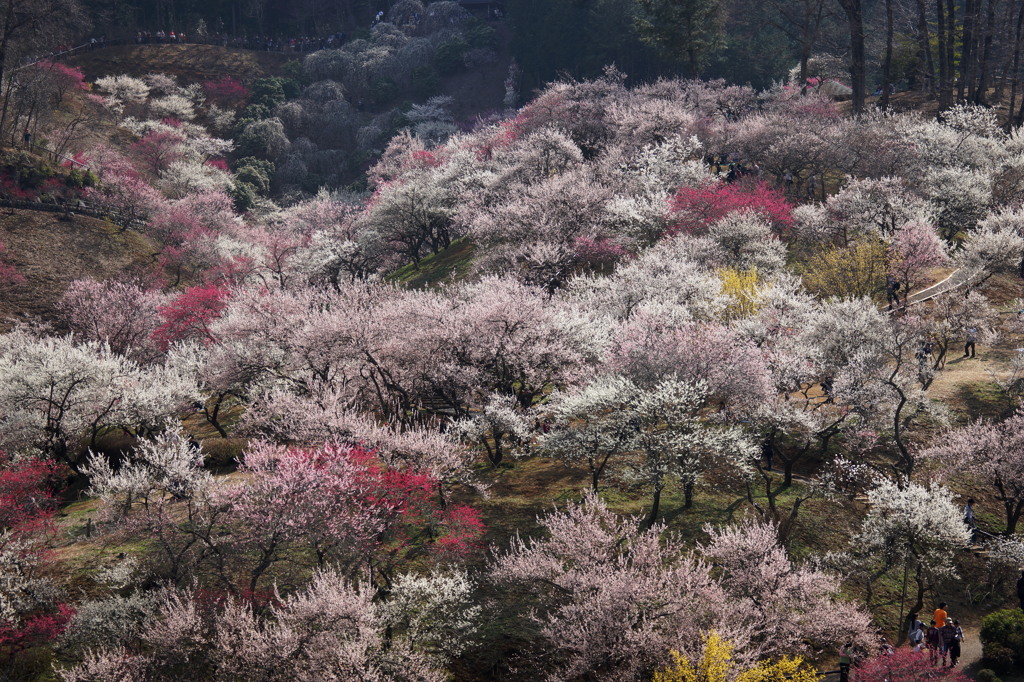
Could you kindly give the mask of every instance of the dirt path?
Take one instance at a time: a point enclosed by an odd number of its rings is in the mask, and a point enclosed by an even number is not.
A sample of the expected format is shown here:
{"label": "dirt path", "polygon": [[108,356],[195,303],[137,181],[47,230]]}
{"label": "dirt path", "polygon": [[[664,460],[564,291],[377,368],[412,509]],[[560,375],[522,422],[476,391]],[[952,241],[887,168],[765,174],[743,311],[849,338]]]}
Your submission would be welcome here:
{"label": "dirt path", "polygon": [[[972,679],[976,679],[977,672],[981,669],[982,647],[979,626],[971,625],[963,628],[965,638],[962,644],[962,656],[960,660],[960,665],[965,673]],[[1000,675],[1001,682],[1024,682],[1024,676],[1011,674]]]}

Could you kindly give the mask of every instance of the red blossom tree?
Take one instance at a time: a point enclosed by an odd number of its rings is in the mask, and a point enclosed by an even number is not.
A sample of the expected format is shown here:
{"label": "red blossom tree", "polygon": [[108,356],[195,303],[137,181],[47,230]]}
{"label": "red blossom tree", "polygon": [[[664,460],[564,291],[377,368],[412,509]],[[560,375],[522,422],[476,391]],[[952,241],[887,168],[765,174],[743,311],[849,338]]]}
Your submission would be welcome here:
{"label": "red blossom tree", "polygon": [[216,340],[210,328],[210,324],[221,316],[231,295],[229,289],[212,285],[190,287],[168,304],[157,309],[163,323],[153,333],[152,338],[163,351],[175,342],[190,339],[200,339],[209,344]]}
{"label": "red blossom tree", "polygon": [[4,453],[0,451],[0,528],[29,529],[47,520],[52,516],[58,502],[57,493],[63,467],[59,464],[49,460],[28,458],[15,461]]}
{"label": "red blossom tree", "polygon": [[0,651],[9,655],[11,660],[17,659],[20,653],[30,648],[53,642],[65,631],[69,622],[76,612],[73,606],[66,604],[59,604],[54,611],[41,613],[27,617],[20,623],[9,625],[0,624]]}
{"label": "red blossom tree", "polygon": [[239,104],[249,97],[250,91],[239,81],[229,76],[224,76],[220,79],[215,81],[208,81],[203,83],[203,88],[209,98],[215,102],[222,105],[228,104],[233,105]]}
{"label": "red blossom tree", "polygon": [[760,182],[753,185],[715,182],[694,188],[686,187],[680,188],[670,200],[669,233],[681,232],[703,234],[713,223],[734,212],[748,210],[761,216],[770,223],[776,232],[784,232],[793,226],[792,206],[781,193]]}

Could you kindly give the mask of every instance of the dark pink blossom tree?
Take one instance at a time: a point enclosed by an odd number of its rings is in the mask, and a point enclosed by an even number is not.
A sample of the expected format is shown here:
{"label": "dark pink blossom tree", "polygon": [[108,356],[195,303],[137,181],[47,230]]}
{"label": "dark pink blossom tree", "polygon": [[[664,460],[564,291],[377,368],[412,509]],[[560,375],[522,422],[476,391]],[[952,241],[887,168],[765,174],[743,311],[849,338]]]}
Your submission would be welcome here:
{"label": "dark pink blossom tree", "polygon": [[212,322],[219,318],[227,306],[227,302],[230,297],[230,291],[226,288],[213,285],[192,287],[157,309],[163,323],[153,331],[151,337],[162,351],[175,342],[193,339],[212,344],[216,339],[211,328]]}

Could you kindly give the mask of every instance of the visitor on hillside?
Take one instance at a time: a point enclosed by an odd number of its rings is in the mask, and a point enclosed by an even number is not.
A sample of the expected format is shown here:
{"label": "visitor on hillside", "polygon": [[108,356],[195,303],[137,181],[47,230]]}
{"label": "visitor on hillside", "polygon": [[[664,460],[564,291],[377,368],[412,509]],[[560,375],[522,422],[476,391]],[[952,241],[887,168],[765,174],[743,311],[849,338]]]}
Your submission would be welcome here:
{"label": "visitor on hillside", "polygon": [[975,358],[975,345],[977,338],[977,330],[974,326],[967,330],[966,337],[965,352],[963,357]]}
{"label": "visitor on hillside", "polygon": [[1017,594],[1020,602],[1020,606],[1023,611],[1024,609],[1024,569],[1021,570],[1021,575],[1017,582]]}
{"label": "visitor on hillside", "polygon": [[956,628],[952,622],[947,620],[944,626],[939,629],[941,640],[941,648],[940,653],[943,667],[947,665],[947,659],[951,654],[956,635]]}
{"label": "visitor on hillside", "polygon": [[946,610],[947,603],[943,602],[939,604],[934,613],[935,626],[940,629],[945,626],[948,615]]}
{"label": "visitor on hillside", "polygon": [[815,176],[811,175],[808,181],[807,188],[807,199],[814,199],[817,188],[817,181]]}
{"label": "visitor on hillside", "polygon": [[886,292],[889,311],[893,310],[893,304],[899,305],[899,295],[898,291],[900,287],[899,281],[893,275],[886,275]]}
{"label": "visitor on hillside", "polygon": [[915,652],[921,650],[925,634],[925,626],[923,622],[917,618],[917,614],[913,614],[908,636],[909,643]]}
{"label": "visitor on hillside", "polygon": [[977,534],[977,528],[975,516],[973,508],[975,502],[974,498],[968,498],[968,499],[963,512],[963,522],[967,525],[971,532],[970,541],[973,545],[975,543]]}
{"label": "visitor on hillside", "polygon": [[926,630],[925,637],[925,643],[928,651],[930,665],[935,665],[938,660],[938,654],[941,647],[941,637],[939,629],[936,626],[936,622],[933,618],[930,623],[930,627]]}
{"label": "visitor on hillside", "polygon": [[765,439],[762,444],[762,453],[766,463],[766,469],[772,472],[774,453],[774,447],[771,439]]}
{"label": "visitor on hillside", "polygon": [[784,182],[787,195],[791,192],[793,186],[794,180],[794,176],[790,170],[786,170],[784,176]]}
{"label": "visitor on hillside", "polygon": [[23,134],[23,141],[26,148],[30,147],[32,142],[32,134],[29,129],[30,128],[26,127]]}
{"label": "visitor on hillside", "polygon": [[954,619],[952,623],[954,630],[954,637],[949,649],[950,661],[950,667],[956,667],[958,661],[962,654],[961,646],[964,636],[963,631],[959,624],[959,621]]}

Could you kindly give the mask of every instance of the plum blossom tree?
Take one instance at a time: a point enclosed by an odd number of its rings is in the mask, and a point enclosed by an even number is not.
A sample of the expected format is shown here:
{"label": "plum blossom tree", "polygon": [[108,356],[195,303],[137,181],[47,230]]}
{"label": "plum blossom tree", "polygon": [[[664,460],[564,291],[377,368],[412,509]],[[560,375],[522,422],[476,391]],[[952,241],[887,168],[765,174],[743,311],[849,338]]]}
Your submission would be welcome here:
{"label": "plum blossom tree", "polygon": [[964,427],[947,431],[921,456],[941,464],[944,471],[955,471],[956,475],[991,488],[994,498],[1004,506],[1006,536],[1012,537],[1024,512],[1024,414],[1019,412],[1004,421],[993,423],[980,420]]}
{"label": "plum blossom tree", "polygon": [[[362,447],[335,445],[305,448],[288,448],[261,442],[247,450],[242,465],[247,480],[233,485],[211,486],[209,475],[200,469],[195,453],[181,436],[167,436],[131,460],[122,475],[96,458],[89,462],[94,491],[117,502],[118,521],[155,539],[159,552],[152,562],[155,572],[177,582],[186,582],[194,575],[208,576],[231,594],[257,594],[271,579],[289,575],[294,565],[323,569],[331,566],[352,576],[365,575],[378,588],[386,589],[396,577],[398,567],[411,559],[438,563],[458,560],[474,552],[484,529],[477,512],[468,506],[451,504],[442,507],[437,500],[437,481],[431,474],[388,468]],[[142,507],[130,507],[135,499],[143,502]]]}
{"label": "plum blossom tree", "polygon": [[538,445],[541,452],[548,453],[570,466],[582,461],[586,465],[593,491],[597,492],[600,481],[612,459],[630,450],[636,427],[629,412],[623,409],[632,387],[627,380],[617,376],[600,377],[577,391],[556,391],[543,406],[545,419],[550,421],[548,430],[538,434]]}
{"label": "plum blossom tree", "polygon": [[191,287],[157,310],[163,322],[152,331],[151,338],[161,350],[166,350],[172,343],[189,340],[197,340],[207,343],[216,341],[211,328],[212,323],[221,316],[226,307],[231,292],[226,288],[211,285]]}
{"label": "plum blossom tree", "polygon": [[116,506],[125,516],[137,502],[148,509],[151,500],[155,502],[157,497],[170,496],[175,499],[191,499],[202,493],[211,483],[211,475],[202,468],[202,456],[191,440],[180,433],[169,431],[159,435],[153,440],[140,441],[129,456],[115,469],[105,455],[92,453],[80,471],[89,478],[90,486],[88,493]]}
{"label": "plum blossom tree", "polygon": [[88,437],[94,447],[97,436],[106,428],[115,427],[144,432],[157,428],[165,419],[177,415],[181,408],[198,397],[195,383],[190,376],[159,365],[144,370],[133,361],[112,352],[107,345],[92,341],[77,345],[71,337],[38,338],[24,331],[16,331],[0,337],[0,370],[7,379],[0,388],[0,405],[4,416],[0,420],[0,442],[19,447],[30,445],[76,469],[80,462],[79,442]]}
{"label": "plum blossom tree", "polygon": [[862,523],[860,533],[851,540],[850,551],[854,559],[863,569],[862,575],[867,592],[867,602],[870,607],[876,580],[892,572],[906,570],[915,585],[914,603],[909,610],[903,630],[909,629],[909,616],[922,610],[926,593],[939,578],[957,575],[951,556],[966,545],[970,538],[970,531],[964,523],[948,489],[934,483],[928,487],[911,482],[900,484],[882,478],[868,494],[869,510]]}
{"label": "plum blossom tree", "polygon": [[614,329],[607,362],[611,369],[642,385],[649,386],[669,377],[704,385],[707,403],[718,406],[728,412],[748,416],[769,399],[774,391],[763,351],[729,327],[715,323],[673,323],[654,311],[641,310]]}
{"label": "plum blossom tree", "polygon": [[[764,623],[763,628],[751,635],[751,643],[770,655],[799,651],[806,647],[808,638],[817,646],[831,646],[852,641],[863,643],[870,641],[865,612],[858,606],[840,599],[840,581],[838,576],[793,561],[779,543],[776,528],[772,524],[749,522],[740,526],[704,527],[710,540],[700,545],[699,552],[716,568],[718,582],[727,592],[731,602],[755,622]],[[844,613],[828,623],[822,623],[819,616],[826,613]]]}
{"label": "plum blossom tree", "polygon": [[564,386],[574,383],[582,371],[596,359],[598,344],[585,320],[561,299],[545,297],[538,289],[507,278],[488,277],[478,282],[460,287],[451,293],[451,310],[446,316],[448,326],[443,353],[464,370],[474,371],[476,388],[513,396],[523,409],[528,409],[541,396],[548,386]]}
{"label": "plum blossom tree", "polygon": [[18,632],[26,617],[42,608],[55,606],[61,594],[59,587],[43,574],[47,562],[37,543],[30,538],[3,528],[0,532],[0,573],[0,628],[4,635],[0,642],[6,645],[11,635],[18,636]]}
{"label": "plum blossom tree", "polygon": [[157,290],[144,286],[141,282],[125,281],[110,281],[102,282],[92,279],[83,279],[72,282],[62,297],[59,307],[73,333],[84,339],[106,343],[113,352],[141,361],[153,359],[157,352],[152,337],[161,321],[157,311],[165,302],[165,296]]}
{"label": "plum blossom tree", "polygon": [[143,653],[117,648],[89,652],[80,665],[58,671],[64,682],[79,682],[128,677],[167,681],[199,673],[218,679],[262,679],[274,682],[297,679],[341,680],[362,679],[374,682],[439,682],[445,678],[437,667],[438,662],[403,638],[387,638],[385,619],[373,602],[373,591],[364,584],[350,583],[340,574],[329,569],[317,572],[306,588],[278,599],[265,609],[257,609],[252,603],[232,598],[212,604],[196,592],[168,591],[162,598],[156,620],[142,633]]}
{"label": "plum blossom tree", "polygon": [[48,522],[56,509],[59,501],[57,496],[61,477],[64,471],[60,464],[40,458],[28,457],[14,458],[0,451],[0,529],[33,530],[41,523]]}
{"label": "plum blossom tree", "polygon": [[735,268],[741,270],[754,270],[770,277],[781,269],[785,263],[786,248],[773,234],[770,224],[752,210],[730,212],[709,226],[707,233],[720,254],[714,260],[719,267]]}
{"label": "plum blossom tree", "polygon": [[767,221],[775,233],[783,233],[793,225],[792,207],[780,193],[760,183],[750,188],[741,184],[711,183],[699,188],[681,188],[670,201],[671,231],[701,234],[714,224],[736,211],[751,211]]}
{"label": "plum blossom tree", "polygon": [[979,223],[977,230],[970,233],[961,251],[956,254],[955,263],[969,274],[971,286],[980,287],[993,275],[1005,272],[1021,272],[1021,265],[1024,261],[1024,211],[1003,208],[990,214]]}
{"label": "plum blossom tree", "polygon": [[[537,600],[538,608],[527,617],[536,630],[544,668],[537,673],[551,680],[591,675],[611,680],[633,680],[667,664],[671,648],[696,660],[704,647],[701,634],[714,630],[735,644],[735,660],[742,665],[808,645],[836,646],[848,640],[867,641],[863,616],[855,607],[839,599],[837,580],[817,571],[792,565],[777,545],[771,528],[726,531],[707,548],[728,563],[719,577],[703,559],[686,552],[678,537],[664,533],[661,525],[639,530],[635,519],[615,517],[597,497],[589,493],[579,504],[547,514],[540,521],[546,535],[532,539],[515,538],[509,550],[498,553],[490,576],[500,584],[516,586]],[[747,575],[750,564],[765,559],[782,573],[765,583]],[[818,608],[840,611],[849,615],[822,631]],[[783,590],[777,601],[770,587],[774,583]],[[752,606],[737,609],[734,600]]]}
{"label": "plum blossom tree", "polygon": [[893,236],[889,251],[891,265],[890,272],[901,285],[904,297],[911,291],[928,282],[930,271],[948,262],[948,258],[941,242],[934,228],[928,223],[921,221],[912,221],[901,226]]}
{"label": "plum blossom tree", "polygon": [[838,192],[826,199],[820,227],[821,236],[841,246],[847,246],[863,236],[874,233],[883,238],[889,239],[900,226],[916,220],[924,220],[930,216],[930,208],[926,201],[909,191],[904,182],[896,177],[886,177],[879,179],[853,179]]}
{"label": "plum blossom tree", "polygon": [[487,401],[480,413],[458,423],[460,433],[466,438],[482,446],[491,464],[496,467],[503,461],[507,448],[522,443],[529,435],[529,425],[516,399],[512,396],[496,394]]}
{"label": "plum blossom tree", "polygon": [[[701,418],[700,411],[706,404],[707,393],[703,383],[667,378],[649,386],[640,386],[627,381],[615,385],[620,391],[621,411],[632,427],[627,450],[639,452],[639,457],[631,461],[621,474],[625,479],[639,483],[652,492],[652,503],[647,518],[648,525],[653,525],[658,518],[662,491],[669,480],[676,479],[681,482],[684,494],[684,508],[692,507],[695,485],[710,471],[726,473],[746,470],[757,451],[738,428],[714,425]],[[617,424],[612,421],[600,424],[617,430]]]}

